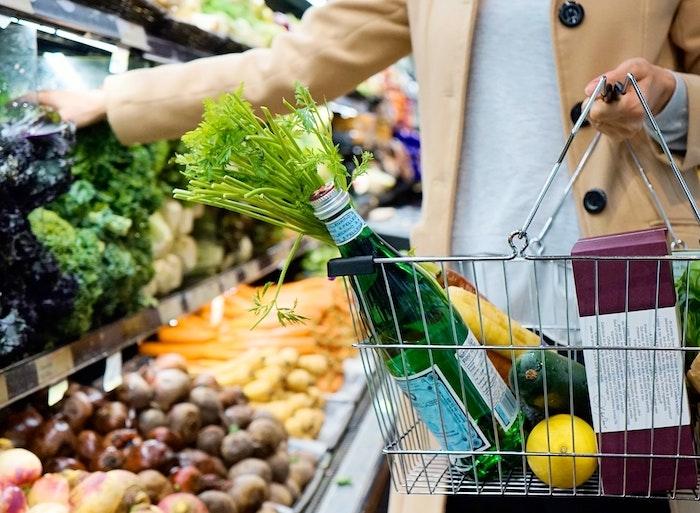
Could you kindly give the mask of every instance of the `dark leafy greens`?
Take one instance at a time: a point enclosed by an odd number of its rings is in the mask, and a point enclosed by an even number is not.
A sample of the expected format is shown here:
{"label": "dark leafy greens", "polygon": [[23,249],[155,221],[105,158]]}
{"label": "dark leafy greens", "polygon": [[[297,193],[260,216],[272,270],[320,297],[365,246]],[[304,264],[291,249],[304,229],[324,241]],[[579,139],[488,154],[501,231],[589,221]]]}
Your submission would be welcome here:
{"label": "dark leafy greens", "polygon": [[171,153],[169,143],[165,142],[148,145],[122,146],[105,123],[79,132],[74,157],[75,163],[71,171],[76,180],[66,194],[56,200],[49,207],[76,228],[92,231],[103,245],[99,270],[99,289],[103,292],[97,295],[93,308],[93,324],[98,325],[134,311],[150,302],[140,291],[153,277],[153,268],[148,217],[160,206],[164,195],[157,182],[157,175],[165,165]]}
{"label": "dark leafy greens", "polygon": [[0,130],[0,358],[4,364],[40,350],[46,338],[40,330],[53,325],[65,315],[72,311],[78,291],[78,283],[72,275],[62,272],[53,254],[45,248],[32,232],[28,216],[32,210],[53,200],[67,189],[71,182],[69,153],[73,142],[73,128],[42,109],[27,105],[6,110]]}

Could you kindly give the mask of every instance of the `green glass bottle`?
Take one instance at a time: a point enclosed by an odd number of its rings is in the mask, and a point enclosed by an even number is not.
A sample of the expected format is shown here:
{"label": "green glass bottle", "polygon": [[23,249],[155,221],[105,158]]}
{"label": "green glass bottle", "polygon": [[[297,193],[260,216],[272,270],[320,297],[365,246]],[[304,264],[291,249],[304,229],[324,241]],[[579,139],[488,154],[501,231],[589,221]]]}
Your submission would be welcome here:
{"label": "green glass bottle", "polygon": [[[493,451],[522,451],[522,419],[515,398],[482,350],[466,350],[411,348],[411,344],[424,345],[479,345],[459,316],[451,311],[448,298],[435,279],[417,265],[399,263],[385,265],[373,273],[353,276],[350,281],[362,305],[360,310],[373,342],[381,344],[404,344],[405,348],[383,348],[377,349],[398,386],[409,398],[415,410],[444,450],[477,452],[477,455],[451,456],[453,467],[465,473],[467,477],[487,478],[497,472],[499,461],[504,469],[521,458],[502,458]],[[372,255],[378,257],[399,257],[398,252],[371,230],[352,206],[348,193],[328,184],[315,192],[310,200],[316,216],[324,222],[343,257]]]}

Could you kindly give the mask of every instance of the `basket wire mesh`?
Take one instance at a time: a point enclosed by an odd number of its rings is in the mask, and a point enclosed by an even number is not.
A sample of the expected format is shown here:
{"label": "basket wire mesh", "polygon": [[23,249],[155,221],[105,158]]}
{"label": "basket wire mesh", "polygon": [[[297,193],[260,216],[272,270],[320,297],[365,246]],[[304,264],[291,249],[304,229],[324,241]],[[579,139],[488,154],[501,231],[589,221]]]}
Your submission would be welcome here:
{"label": "basket wire mesh", "polygon": [[[700,258],[692,253],[677,253],[670,256],[541,256],[542,239],[552,222],[533,240],[536,254],[525,254],[529,243],[526,231],[595,98],[607,87],[603,76],[585,107],[524,226],[508,238],[513,254],[500,256],[372,258],[372,271],[383,284],[389,301],[397,343],[386,343],[376,330],[357,274],[347,271],[329,274],[344,275],[346,290],[373,407],[385,445],[393,486],[401,494],[449,494],[656,497],[698,500],[696,473],[698,456],[692,442],[684,444],[693,412],[689,410],[685,377],[686,357],[699,349],[686,346],[690,302],[686,300],[679,331],[671,341],[660,335],[666,318],[659,302],[663,281],[673,277],[673,267],[685,280],[676,280],[676,290],[690,294],[690,265]],[[520,442],[517,448],[506,450],[502,445],[492,392],[492,374],[485,370],[493,438],[490,453],[499,456],[495,470],[487,477],[478,476],[476,459],[485,453],[481,450],[447,450],[433,435],[385,365],[383,354],[393,350],[405,358],[406,350],[426,350],[432,365],[441,351],[476,352],[488,368],[490,351],[505,351],[512,367],[520,351],[535,351],[544,363],[545,351],[555,351],[568,359],[567,407],[551,411],[546,365],[542,365],[543,416],[548,422],[557,411],[566,410],[573,415],[586,416],[586,405],[576,404],[572,368],[585,354],[587,382],[598,391],[590,396],[594,426],[604,425],[603,413],[611,382],[624,392],[617,414],[623,416],[622,446],[608,451],[600,429],[596,429],[596,451],[577,451],[573,417],[570,424],[574,450],[563,456],[547,435],[547,451],[526,451],[527,430],[536,422],[518,421]],[[507,340],[498,345],[480,344],[468,346],[457,337],[456,320],[460,314],[453,307],[448,280],[450,269],[472,280],[480,334],[484,336],[489,302],[505,313]],[[428,263],[439,268],[442,286],[447,293],[453,338],[448,341],[430,341],[430,325],[418,281],[419,267]],[[601,337],[600,291],[607,287],[599,278],[614,265],[619,276],[624,275],[624,343],[606,346]],[[396,297],[387,277],[388,270],[397,265],[409,265],[414,279],[412,300],[417,304],[426,340],[425,344],[405,343],[394,302],[406,301],[406,297]],[[589,480],[569,488],[559,488],[539,480],[529,468],[528,457],[545,456],[551,477],[556,458],[596,458],[598,470]],[[595,312],[588,324],[596,328],[592,342],[586,343],[582,334],[571,270],[575,265],[592,265]],[[655,294],[652,335],[640,336],[630,318],[638,279],[649,281],[649,273],[639,278],[641,266],[654,269],[651,279]],[[629,74],[626,84],[617,86],[622,95],[630,83],[644,106],[698,221],[700,216],[692,196],[678,170],[633,76]],[[514,273],[529,280],[528,315],[517,311],[522,297],[514,299],[509,283]],[[649,443],[643,448],[632,438],[634,418],[640,414],[635,408],[650,413]],[[517,345],[514,335],[515,321],[539,336],[539,346]],[[650,401],[649,405],[630,404],[630,391],[642,381],[647,382],[641,395]],[[678,416],[662,433],[658,428],[657,411]],[[621,475],[614,486],[600,476],[601,464]],[[511,379],[510,388],[518,404],[523,405],[518,379]],[[471,458],[471,472],[457,466],[454,458]],[[553,288],[547,274],[563,270],[558,287]],[[460,390],[455,391],[467,405],[464,377],[460,374]],[[441,423],[444,411],[436,388],[435,403]],[[685,245],[671,232],[674,249]],[[665,484],[658,488],[658,471],[665,475]],[[573,484],[577,482],[577,465],[571,466]],[[580,172],[582,164],[574,171],[568,191]],[[639,487],[640,474],[647,474],[646,486]],[[487,284],[480,284],[482,275],[492,277]],[[640,369],[651,370],[648,376],[640,375]],[[605,371],[617,374],[603,378]],[[590,151],[600,138],[595,136]]]}

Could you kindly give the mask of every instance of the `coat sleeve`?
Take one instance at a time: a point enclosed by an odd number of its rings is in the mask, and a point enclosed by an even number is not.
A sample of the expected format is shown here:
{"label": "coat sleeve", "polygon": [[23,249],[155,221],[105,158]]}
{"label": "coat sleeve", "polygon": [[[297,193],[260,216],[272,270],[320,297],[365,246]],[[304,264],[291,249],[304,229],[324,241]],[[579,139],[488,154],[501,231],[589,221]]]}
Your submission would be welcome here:
{"label": "coat sleeve", "polygon": [[671,28],[670,37],[675,46],[680,50],[680,77],[684,80],[687,87],[688,99],[688,122],[687,145],[685,157],[679,162],[681,169],[691,169],[700,165],[700,0],[681,0]]}
{"label": "coat sleeve", "polygon": [[410,53],[410,35],[405,0],[337,0],[320,7],[310,8],[295,31],[277,36],[270,48],[249,50],[245,52],[200,59],[184,64],[165,65],[150,69],[137,70],[109,77],[104,84],[107,106],[107,117],[118,138],[124,143],[145,142],[161,139],[173,139],[196,127],[201,118],[203,100],[234,90],[242,83],[246,97],[254,105],[265,105],[274,110],[281,110],[283,98],[292,99],[294,84],[298,81],[308,86],[315,97],[331,99],[350,91],[360,82]]}

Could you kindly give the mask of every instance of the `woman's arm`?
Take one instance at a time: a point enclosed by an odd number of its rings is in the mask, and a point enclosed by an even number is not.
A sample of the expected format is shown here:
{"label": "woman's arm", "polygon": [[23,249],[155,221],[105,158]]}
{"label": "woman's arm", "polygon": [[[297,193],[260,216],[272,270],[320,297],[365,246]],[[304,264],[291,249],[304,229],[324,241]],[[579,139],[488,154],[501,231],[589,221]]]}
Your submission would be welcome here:
{"label": "woman's arm", "polygon": [[124,143],[140,142],[176,138],[197,125],[201,117],[203,99],[215,97],[244,85],[245,97],[255,105],[265,105],[274,110],[282,109],[282,98],[293,99],[295,81],[308,85],[315,97],[332,99],[350,90],[363,80],[393,63],[410,52],[410,38],[405,0],[336,0],[322,7],[310,9],[294,32],[279,35],[268,49],[255,49],[240,53],[200,59],[184,64],[165,65],[150,69],[136,70],[106,78],[102,93],[94,93],[88,98],[65,92],[47,92],[39,99],[80,124],[88,124],[106,115],[118,138]]}
{"label": "woman's arm", "polygon": [[683,0],[677,10],[671,30],[671,38],[674,44],[680,49],[681,63],[683,73],[678,74],[684,81],[687,89],[688,109],[688,125],[686,151],[685,156],[681,162],[681,169],[690,169],[700,165],[700,0]]}

